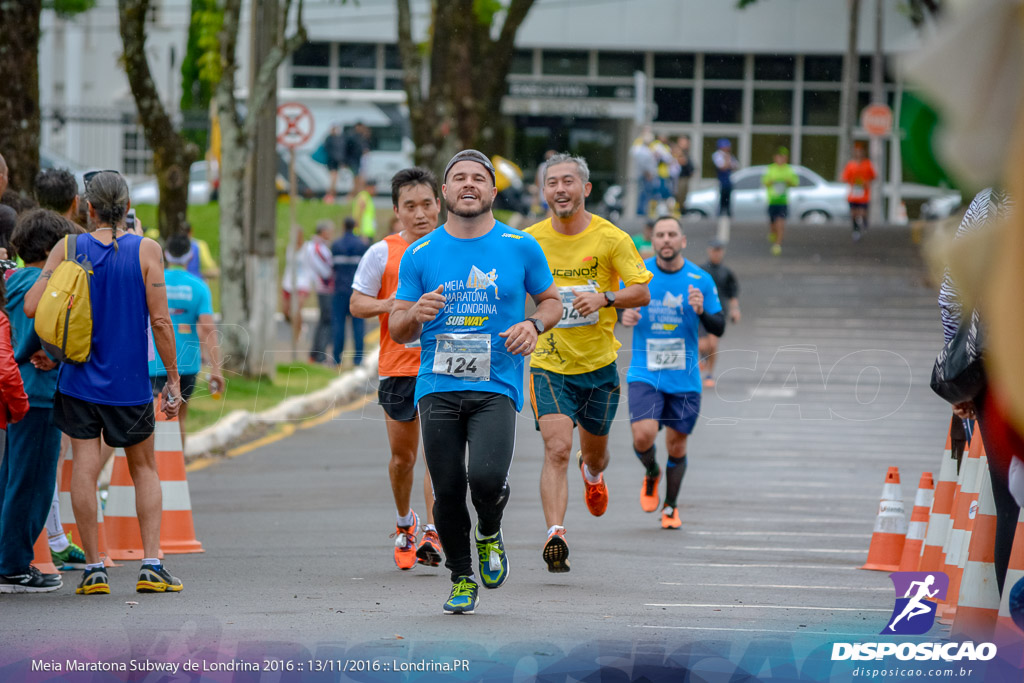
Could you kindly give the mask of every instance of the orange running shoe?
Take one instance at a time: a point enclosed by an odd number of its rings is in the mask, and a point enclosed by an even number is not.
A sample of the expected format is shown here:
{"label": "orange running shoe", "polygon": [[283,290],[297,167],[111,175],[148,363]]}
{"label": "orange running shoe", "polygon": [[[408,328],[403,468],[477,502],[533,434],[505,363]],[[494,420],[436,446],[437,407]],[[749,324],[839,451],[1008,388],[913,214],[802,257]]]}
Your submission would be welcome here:
{"label": "orange running shoe", "polygon": [[544,547],[543,552],[543,557],[548,567],[548,571],[554,573],[563,573],[571,571],[568,559],[569,551],[565,538],[565,528],[558,528],[550,534]]}
{"label": "orange running shoe", "polygon": [[658,474],[653,477],[645,475],[640,496],[640,504],[643,511],[650,513],[658,510],[660,503],[659,486],[661,473],[659,469]]}
{"label": "orange running shoe", "polygon": [[581,450],[578,453],[578,462],[584,483],[585,501],[588,509],[593,516],[600,516],[604,514],[607,508],[609,495],[604,479],[603,473],[599,475],[599,481],[596,483],[590,483],[583,472],[584,465]]}
{"label": "orange running shoe", "polygon": [[402,570],[408,570],[413,568],[417,562],[417,554],[416,533],[418,526],[418,518],[413,510],[413,523],[409,526],[396,526],[396,532],[390,536],[395,539],[394,560],[397,567]]}
{"label": "orange running shoe", "polygon": [[677,529],[681,528],[681,522],[677,508],[667,506],[662,509],[661,523],[662,529]]}
{"label": "orange running shoe", "polygon": [[416,550],[416,555],[418,563],[423,565],[435,567],[439,565],[442,559],[441,552],[441,546],[437,532],[433,530],[424,531],[423,537]]}

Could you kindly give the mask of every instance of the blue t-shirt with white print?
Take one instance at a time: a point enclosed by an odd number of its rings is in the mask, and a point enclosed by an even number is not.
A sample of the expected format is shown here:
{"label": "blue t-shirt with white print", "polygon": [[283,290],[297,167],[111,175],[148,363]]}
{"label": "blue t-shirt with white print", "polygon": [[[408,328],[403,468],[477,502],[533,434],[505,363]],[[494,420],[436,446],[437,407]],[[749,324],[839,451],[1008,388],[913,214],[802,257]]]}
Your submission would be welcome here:
{"label": "blue t-shirt with white print", "polygon": [[421,335],[421,363],[416,385],[415,401],[430,393],[472,390],[508,395],[521,408],[523,401],[522,381],[524,357],[506,352],[504,339],[497,335],[525,318],[526,295],[539,295],[554,283],[541,247],[532,236],[496,221],[494,227],[482,236],[466,239],[452,237],[443,226],[410,245],[400,263],[397,299],[412,302],[443,285],[447,303],[434,320],[423,324]]}

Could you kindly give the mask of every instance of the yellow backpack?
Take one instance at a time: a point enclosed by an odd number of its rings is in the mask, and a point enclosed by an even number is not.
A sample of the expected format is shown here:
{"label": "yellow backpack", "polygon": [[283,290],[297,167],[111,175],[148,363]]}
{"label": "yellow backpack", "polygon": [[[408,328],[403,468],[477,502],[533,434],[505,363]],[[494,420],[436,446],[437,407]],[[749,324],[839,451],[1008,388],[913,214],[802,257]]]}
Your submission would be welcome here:
{"label": "yellow backpack", "polygon": [[57,361],[79,364],[87,362],[91,356],[92,317],[89,279],[93,273],[92,264],[87,259],[80,262],[75,259],[77,234],[64,237],[65,259],[57,267],[49,280],[36,310],[34,326],[44,348]]}

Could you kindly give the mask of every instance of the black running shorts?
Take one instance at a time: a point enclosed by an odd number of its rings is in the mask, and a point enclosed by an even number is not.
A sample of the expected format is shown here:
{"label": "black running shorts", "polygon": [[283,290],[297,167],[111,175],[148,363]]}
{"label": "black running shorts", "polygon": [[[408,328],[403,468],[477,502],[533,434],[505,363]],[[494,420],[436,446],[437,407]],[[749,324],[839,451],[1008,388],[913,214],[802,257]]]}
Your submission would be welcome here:
{"label": "black running shorts", "polygon": [[133,406],[116,406],[92,403],[57,392],[54,397],[54,424],[61,431],[74,439],[93,439],[101,436],[108,445],[117,448],[123,448],[136,445],[146,440],[155,431],[155,416],[152,402]]}

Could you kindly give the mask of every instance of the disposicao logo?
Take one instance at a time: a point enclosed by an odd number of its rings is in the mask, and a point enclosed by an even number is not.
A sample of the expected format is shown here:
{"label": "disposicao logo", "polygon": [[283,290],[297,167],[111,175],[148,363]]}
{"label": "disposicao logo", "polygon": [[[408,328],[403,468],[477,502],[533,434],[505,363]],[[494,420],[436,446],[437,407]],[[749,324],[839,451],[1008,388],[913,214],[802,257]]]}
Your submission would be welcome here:
{"label": "disposicao logo", "polygon": [[922,635],[928,632],[934,624],[937,606],[936,599],[945,600],[949,584],[948,576],[943,572],[895,572],[889,575],[893,582],[896,596],[894,609],[886,627],[881,631],[881,635]]}

